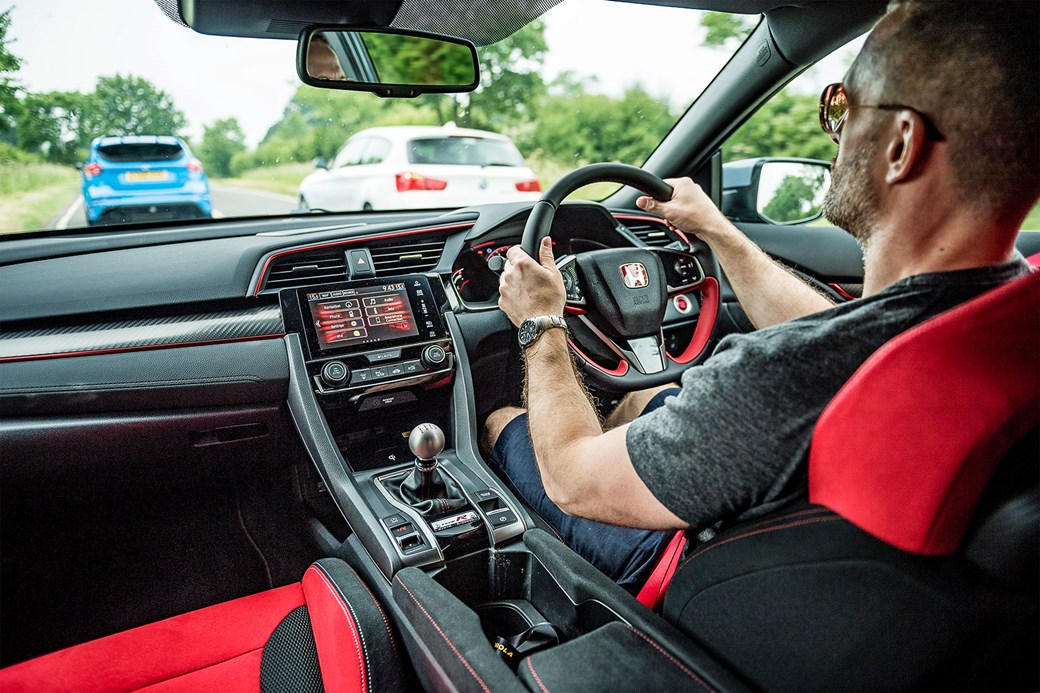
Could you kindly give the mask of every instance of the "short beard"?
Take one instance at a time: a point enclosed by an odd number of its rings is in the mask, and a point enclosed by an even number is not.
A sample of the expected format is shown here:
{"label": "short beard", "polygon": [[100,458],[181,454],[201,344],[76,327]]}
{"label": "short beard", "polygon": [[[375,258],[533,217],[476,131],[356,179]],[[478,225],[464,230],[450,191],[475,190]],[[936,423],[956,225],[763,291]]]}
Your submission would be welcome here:
{"label": "short beard", "polygon": [[835,225],[845,230],[864,247],[872,236],[876,226],[879,207],[879,199],[876,189],[872,186],[871,155],[866,146],[853,151],[845,158],[846,164],[840,167],[836,166],[837,156],[832,163],[832,181],[822,203],[823,215]]}

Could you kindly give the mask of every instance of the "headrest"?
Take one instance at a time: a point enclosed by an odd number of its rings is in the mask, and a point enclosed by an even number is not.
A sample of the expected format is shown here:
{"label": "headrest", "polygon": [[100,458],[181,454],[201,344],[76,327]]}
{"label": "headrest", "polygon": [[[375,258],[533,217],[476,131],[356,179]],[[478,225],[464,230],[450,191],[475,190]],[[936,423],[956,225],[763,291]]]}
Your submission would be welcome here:
{"label": "headrest", "polygon": [[868,533],[905,551],[927,555],[951,554],[956,550],[981,494],[994,469],[1014,443],[1037,424],[1040,409],[1040,275],[1035,272],[989,292],[908,331],[886,344],[861,366],[823,412],[815,430],[809,460],[809,501],[828,507]]}

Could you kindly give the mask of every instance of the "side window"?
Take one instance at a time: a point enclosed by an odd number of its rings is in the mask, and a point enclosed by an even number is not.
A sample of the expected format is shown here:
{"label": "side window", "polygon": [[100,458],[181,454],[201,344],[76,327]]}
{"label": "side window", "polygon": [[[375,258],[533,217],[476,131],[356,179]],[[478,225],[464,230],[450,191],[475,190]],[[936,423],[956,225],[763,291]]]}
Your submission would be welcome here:
{"label": "side window", "polygon": [[822,216],[822,201],[830,182],[828,166],[837,152],[837,147],[819,125],[819,97],[825,85],[842,80],[865,37],[860,37],[840,48],[795,79],[761,106],[723,145],[723,211],[734,221],[760,222],[787,225],[830,225]]}
{"label": "side window", "polygon": [[368,140],[368,145],[364,151],[361,159],[360,164],[378,164],[383,162],[390,151],[391,147],[390,141],[380,137],[373,137]]}
{"label": "side window", "polygon": [[365,147],[368,141],[367,138],[364,138],[350,141],[337,155],[333,163],[333,168],[337,168],[356,165],[360,163]]}

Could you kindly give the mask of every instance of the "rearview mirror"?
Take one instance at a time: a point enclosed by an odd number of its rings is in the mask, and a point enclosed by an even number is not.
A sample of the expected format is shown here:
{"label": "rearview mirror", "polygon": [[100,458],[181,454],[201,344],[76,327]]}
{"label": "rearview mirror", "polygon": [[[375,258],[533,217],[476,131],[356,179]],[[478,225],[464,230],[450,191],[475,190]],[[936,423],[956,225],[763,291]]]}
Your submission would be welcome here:
{"label": "rearview mirror", "polygon": [[302,82],[316,87],[368,91],[384,97],[414,97],[424,93],[466,92],[475,89],[479,81],[479,71],[476,50],[473,44],[463,39],[392,29],[345,30],[338,27],[312,27],[301,33],[297,55],[297,70]]}
{"label": "rearview mirror", "polygon": [[830,164],[824,161],[808,159],[757,158],[728,163],[723,166],[723,212],[733,220],[780,225],[803,224],[822,217],[822,201],[830,183]]}

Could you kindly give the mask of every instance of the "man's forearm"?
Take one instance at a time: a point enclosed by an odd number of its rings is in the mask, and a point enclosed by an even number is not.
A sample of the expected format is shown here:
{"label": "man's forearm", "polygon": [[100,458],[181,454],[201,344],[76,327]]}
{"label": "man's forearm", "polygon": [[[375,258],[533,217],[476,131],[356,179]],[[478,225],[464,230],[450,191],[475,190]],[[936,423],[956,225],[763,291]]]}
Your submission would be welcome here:
{"label": "man's forearm", "polygon": [[727,233],[711,236],[703,235],[722,267],[744,311],[755,326],[761,328],[827,309],[835,304],[777,263],[735,227],[731,227]]}
{"label": "man's forearm", "polygon": [[567,333],[562,329],[550,329],[525,351],[528,419],[532,443],[547,495],[559,505],[563,506],[582,484],[580,465],[568,465],[567,461],[576,443],[585,438],[602,434],[602,428],[595,410],[577,377],[567,343]]}

